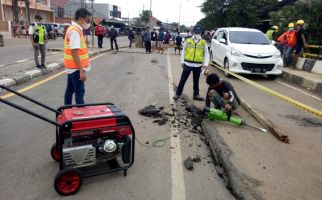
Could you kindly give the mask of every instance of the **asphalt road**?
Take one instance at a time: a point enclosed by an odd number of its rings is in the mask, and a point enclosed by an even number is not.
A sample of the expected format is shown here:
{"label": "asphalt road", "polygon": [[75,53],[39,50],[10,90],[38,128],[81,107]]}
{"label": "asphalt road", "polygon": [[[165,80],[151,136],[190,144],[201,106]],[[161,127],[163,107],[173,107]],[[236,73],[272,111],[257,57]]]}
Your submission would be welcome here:
{"label": "asphalt road", "polygon": [[[161,106],[166,106],[170,104],[170,97],[173,92],[168,80],[172,75],[172,70],[168,71],[169,64],[177,62],[179,57],[156,54],[145,54],[143,49],[125,49],[116,54],[108,53],[97,57],[92,62],[92,70],[87,74],[85,102],[89,103],[100,102],[113,102],[123,110],[131,119],[135,129],[137,138],[143,143],[171,136],[164,147],[156,148],[147,148],[136,143],[135,162],[128,172],[128,176],[124,178],[121,172],[89,178],[85,180],[79,192],[73,196],[64,199],[149,199],[154,200],[175,199],[186,200],[203,199],[213,199],[224,200],[234,199],[225,186],[222,179],[217,174],[208,153],[207,145],[203,144],[197,135],[186,130],[174,137],[172,129],[167,125],[162,126],[152,123],[153,119],[139,116],[137,111],[147,105],[154,104]],[[58,170],[58,164],[51,159],[49,150],[54,141],[54,127],[30,116],[5,105],[0,105],[0,164],[0,199],[62,199],[55,191],[53,187],[54,178]],[[67,76],[63,75],[24,93],[29,96],[55,108],[63,104],[63,99]],[[7,99],[52,119],[55,115],[15,96]],[[184,169],[182,162],[189,156],[193,157],[197,155],[201,156],[201,163],[195,163],[193,172]],[[34,80],[31,84],[40,80]],[[26,87],[26,84],[19,87]]]}
{"label": "asphalt road", "polygon": [[[0,67],[17,63],[18,62],[22,62],[31,59],[33,59],[33,49],[32,49],[30,40],[26,38],[11,38],[5,40],[5,45],[4,47],[0,47],[0,56],[1,60],[0,63]],[[60,37],[55,40],[48,40],[47,46],[47,50],[48,48],[55,49],[62,49],[64,40]],[[119,37],[118,40],[119,45],[123,45],[128,43],[128,41],[127,37]],[[104,38],[103,48],[104,47],[110,47],[110,43],[108,38]],[[51,56],[52,52],[47,51],[47,56]],[[95,37],[95,44],[97,47],[97,40],[96,42],[97,37]]]}

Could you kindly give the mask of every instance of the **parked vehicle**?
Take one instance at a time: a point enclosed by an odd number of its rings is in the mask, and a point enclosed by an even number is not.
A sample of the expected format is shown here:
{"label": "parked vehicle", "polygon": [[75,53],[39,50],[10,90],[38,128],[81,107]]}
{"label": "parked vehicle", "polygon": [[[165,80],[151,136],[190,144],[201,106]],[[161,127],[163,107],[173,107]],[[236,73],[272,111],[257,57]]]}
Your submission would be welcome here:
{"label": "parked vehicle", "polygon": [[[268,39],[262,32],[256,29],[240,28],[220,28],[215,33],[211,41],[210,54],[210,61],[217,63],[219,65],[225,69],[236,73],[245,74],[265,74],[274,78],[283,73],[283,60],[280,52]],[[225,76],[229,77],[229,73],[225,72]]]}
{"label": "parked vehicle", "polygon": [[46,28],[47,35],[48,39],[52,39],[56,40],[56,39],[58,35],[56,28],[55,29],[54,24],[48,23],[44,23],[44,25]]}

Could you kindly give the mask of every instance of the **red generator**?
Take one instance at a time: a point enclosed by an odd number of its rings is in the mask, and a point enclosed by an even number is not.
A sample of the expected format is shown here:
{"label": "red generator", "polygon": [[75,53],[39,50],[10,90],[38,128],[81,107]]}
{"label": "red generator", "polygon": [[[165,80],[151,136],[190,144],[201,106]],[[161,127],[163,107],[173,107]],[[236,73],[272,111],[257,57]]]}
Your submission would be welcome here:
{"label": "red generator", "polygon": [[135,132],[129,118],[116,106],[110,103],[89,104],[81,105],[62,106],[56,110],[4,86],[0,87],[21,97],[47,109],[56,113],[56,121],[51,120],[20,106],[6,100],[0,98],[0,101],[6,104],[43,120],[56,126],[56,141],[51,148],[51,157],[59,163],[59,171],[54,180],[54,187],[57,192],[62,195],[71,195],[77,192],[81,187],[83,178],[119,171],[123,171],[126,177],[127,171],[134,163]]}

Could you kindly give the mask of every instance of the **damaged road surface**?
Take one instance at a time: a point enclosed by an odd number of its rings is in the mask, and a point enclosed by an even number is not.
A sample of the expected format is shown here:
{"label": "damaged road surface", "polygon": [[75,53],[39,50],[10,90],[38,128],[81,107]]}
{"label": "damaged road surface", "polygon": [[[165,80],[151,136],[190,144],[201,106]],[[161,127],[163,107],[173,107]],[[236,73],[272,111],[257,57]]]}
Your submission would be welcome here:
{"label": "damaged road surface", "polygon": [[[116,105],[130,118],[136,133],[135,157],[133,166],[128,170],[125,178],[122,173],[113,173],[84,179],[82,188],[74,195],[67,198],[76,200],[101,199],[135,200],[142,199],[165,200],[179,199],[184,200],[215,200],[233,200],[234,198],[226,187],[223,181],[217,174],[207,146],[200,138],[200,127],[194,125],[199,121],[191,119],[184,102],[180,102],[175,112],[169,104],[169,86],[167,70],[167,62],[166,54],[145,54],[143,49],[133,49],[121,50],[116,54],[107,53],[95,60],[91,61],[92,69],[87,75],[85,99],[86,103],[110,102]],[[55,141],[55,127],[38,120],[0,103],[0,163],[0,199],[24,199],[28,200],[39,199],[61,199],[53,187],[54,178],[59,169],[59,165],[50,158],[50,148]],[[66,83],[66,74],[62,75],[29,90],[24,93],[34,99],[56,108],[62,105]],[[54,115],[15,96],[7,100],[28,108],[49,118],[54,119]],[[155,105],[153,112],[158,117],[140,115],[137,111],[149,105]],[[193,163],[193,170],[189,171],[184,166],[184,161],[190,156]],[[174,164],[172,159],[180,154],[180,159]],[[171,143],[172,139],[179,140],[180,143]],[[27,85],[20,85],[18,89],[23,88]],[[36,79],[31,83],[38,83]],[[175,184],[179,182],[180,188]],[[149,62],[153,60],[158,62]]]}

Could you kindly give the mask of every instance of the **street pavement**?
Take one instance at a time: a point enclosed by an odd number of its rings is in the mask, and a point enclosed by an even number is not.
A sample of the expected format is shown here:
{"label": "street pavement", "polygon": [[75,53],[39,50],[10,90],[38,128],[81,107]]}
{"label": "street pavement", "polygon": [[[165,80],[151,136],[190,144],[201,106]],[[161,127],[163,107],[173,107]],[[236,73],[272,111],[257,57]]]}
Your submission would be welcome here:
{"label": "street pavement", "polygon": [[[27,38],[11,38],[5,40],[5,46],[0,48],[0,55],[1,59],[0,64],[0,68],[5,67],[3,66],[8,66],[23,62],[29,60],[33,60],[33,48],[32,48],[30,40]],[[55,40],[48,40],[47,46],[46,44],[47,49],[63,49],[63,45],[64,41],[61,37],[59,37]],[[124,45],[128,45],[128,40],[126,36],[121,36],[123,37],[118,37],[118,43],[120,46]],[[110,48],[110,43],[109,39],[105,37],[103,42],[103,47],[106,48]],[[50,60],[51,55],[53,55],[58,52],[47,51],[46,63],[47,61],[48,63],[51,59]],[[97,46],[97,37],[95,37],[95,41],[94,46],[98,47]],[[91,48],[91,44],[90,42],[90,46]]]}
{"label": "street pavement", "polygon": [[[82,187],[78,193],[65,199],[163,199],[178,199],[182,200],[207,199],[229,200],[234,198],[226,188],[223,180],[217,175],[206,145],[200,140],[198,135],[185,130],[175,136],[169,125],[160,126],[151,119],[138,115],[138,110],[147,105],[154,104],[158,106],[169,106],[171,97],[169,95],[172,91],[167,78],[172,76],[168,70],[169,63],[167,55],[153,54],[145,54],[143,49],[125,49],[116,54],[112,53],[101,54],[92,61],[92,70],[87,75],[85,101],[89,103],[102,102],[113,102],[123,110],[131,119],[135,129],[138,140],[143,144],[150,143],[158,139],[170,137],[164,147],[154,148],[148,148],[136,143],[135,161],[133,166],[128,171],[128,176],[123,178],[123,173],[113,173],[85,179]],[[0,199],[63,199],[55,191],[53,187],[54,178],[58,170],[58,164],[50,158],[50,147],[54,142],[55,128],[51,125],[41,121],[5,105],[0,105],[0,135],[1,139],[0,146],[0,180]],[[62,75],[28,91],[25,94],[55,108],[63,104],[63,99],[66,82],[66,76]],[[55,115],[15,96],[7,99],[52,119]],[[189,156],[194,157],[200,155],[201,162],[195,163],[193,171],[186,170],[183,166],[183,160]],[[40,80],[34,80],[13,89],[20,89]],[[42,78],[48,78],[48,74]]]}
{"label": "street pavement", "polygon": [[[235,78],[228,79],[234,86],[239,96],[272,122],[290,138],[290,144],[281,143],[270,133],[264,134],[253,129],[236,127],[223,122],[204,121],[206,131],[210,140],[215,146],[220,159],[215,155],[215,168],[209,155],[209,149],[200,139],[198,135],[185,130],[175,136],[171,125],[159,126],[151,119],[139,116],[137,111],[147,105],[166,106],[173,102],[179,110],[183,100],[172,102],[173,86],[178,84],[182,70],[178,57],[170,48],[168,54],[146,54],[143,49],[123,49],[118,53],[107,53],[99,55],[92,62],[92,71],[88,73],[88,79],[86,83],[86,102],[112,102],[119,106],[132,119],[139,141],[144,143],[171,136],[163,148],[148,148],[136,143],[136,154],[134,166],[129,169],[127,178],[120,173],[110,174],[86,179],[80,191],[69,199],[156,199],[234,199],[227,187],[240,199],[321,199],[322,176],[321,172],[322,164],[321,156],[322,152],[321,119],[273,96],[265,93]],[[54,140],[54,127],[39,120],[4,105],[0,105],[0,150],[0,180],[1,199],[58,199],[62,198],[54,192],[53,181],[58,169],[57,163],[51,160],[49,150]],[[271,80],[261,76],[246,76],[254,81],[314,108],[322,111],[322,95],[307,91],[281,79]],[[29,96],[53,107],[62,106],[66,79],[63,75],[25,92]],[[16,97],[12,97],[8,99],[51,118],[55,115]],[[186,101],[202,109],[204,102],[192,101],[192,77],[189,77],[184,90]],[[194,164],[194,171],[187,171],[183,166],[183,161],[189,156],[193,157],[200,154],[202,161]],[[263,126],[241,106],[237,111],[246,121],[255,126]],[[207,87],[204,74],[200,81],[201,95],[205,97]],[[40,81],[36,79],[27,84],[20,85],[13,89],[20,89]],[[212,67],[207,68],[223,77],[223,73]],[[46,74],[41,80],[51,76]]]}
{"label": "street pavement", "polygon": [[[214,144],[217,152],[218,166],[224,168],[219,170],[219,173],[223,173],[229,181],[229,185],[233,187],[233,193],[241,199],[281,199],[285,200],[292,199],[314,199],[318,200],[322,195],[321,189],[322,183],[322,175],[321,171],[322,165],[321,155],[322,151],[322,136],[321,134],[322,122],[321,118],[266,93],[246,83],[235,78],[225,78],[222,72],[216,68],[208,67],[213,72],[217,73],[223,78],[231,82],[240,97],[254,108],[266,118],[274,123],[278,129],[282,130],[290,138],[290,144],[286,144],[279,141],[270,133],[266,134],[249,128],[245,128],[235,127],[226,123],[205,121],[203,127]],[[248,78],[271,89],[321,111],[322,109],[322,98],[321,94],[307,91],[281,79],[274,80],[270,80],[262,76],[245,76]],[[258,127],[263,127],[241,106],[237,111],[247,122]],[[192,100],[192,80],[191,76],[185,88],[187,94]],[[177,85],[180,77],[180,67],[173,68],[174,79]],[[207,88],[205,82],[205,77],[202,77],[200,86],[202,91],[201,95],[205,96]],[[202,109],[203,104],[194,101],[194,105],[198,106]]]}
{"label": "street pavement", "polygon": [[[0,48],[0,54],[1,58],[0,65],[0,80],[8,78],[13,79],[17,82],[25,81],[26,77],[29,77],[29,73],[34,74],[32,71],[36,69],[33,54],[33,50],[30,46],[30,41],[26,39],[22,38],[16,38],[12,39],[8,39],[9,46]],[[51,64],[58,65],[57,63],[63,63],[63,51],[47,51],[45,64],[48,68]],[[62,50],[64,41],[60,37],[56,40],[49,40],[47,47],[47,49]],[[127,37],[119,37],[118,42],[119,46],[128,46],[128,41]],[[110,49],[110,44],[107,38],[104,39],[103,49]],[[90,51],[97,51],[102,49],[94,48],[90,48]]]}

